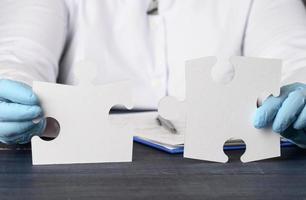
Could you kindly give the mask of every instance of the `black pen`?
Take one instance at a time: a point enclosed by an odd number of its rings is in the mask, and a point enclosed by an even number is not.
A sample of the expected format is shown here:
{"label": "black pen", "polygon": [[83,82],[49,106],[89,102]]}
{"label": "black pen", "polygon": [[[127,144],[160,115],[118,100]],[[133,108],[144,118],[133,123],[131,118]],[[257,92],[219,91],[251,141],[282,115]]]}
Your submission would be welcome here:
{"label": "black pen", "polygon": [[177,130],[171,121],[164,118],[159,115],[158,115],[156,119],[156,120],[160,126],[164,127],[166,129],[171,133],[176,134],[177,132]]}

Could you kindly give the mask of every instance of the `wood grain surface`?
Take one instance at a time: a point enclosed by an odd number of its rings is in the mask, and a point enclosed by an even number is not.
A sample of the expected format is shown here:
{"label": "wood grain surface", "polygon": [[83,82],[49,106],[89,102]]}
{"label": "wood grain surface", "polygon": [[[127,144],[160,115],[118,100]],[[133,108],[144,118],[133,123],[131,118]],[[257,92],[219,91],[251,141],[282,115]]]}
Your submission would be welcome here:
{"label": "wood grain surface", "polygon": [[17,148],[20,150],[0,150],[0,200],[11,199],[104,199],[159,199],[182,199],[186,200],[195,199],[294,199],[306,199],[306,150],[293,147],[283,149],[281,158],[243,164],[238,160],[243,151],[230,151],[226,153],[231,157],[230,163],[224,164],[214,163],[185,159],[181,155],[171,155],[134,143],[133,163],[86,164],[78,165],[32,166],[31,161],[31,152],[29,148]]}

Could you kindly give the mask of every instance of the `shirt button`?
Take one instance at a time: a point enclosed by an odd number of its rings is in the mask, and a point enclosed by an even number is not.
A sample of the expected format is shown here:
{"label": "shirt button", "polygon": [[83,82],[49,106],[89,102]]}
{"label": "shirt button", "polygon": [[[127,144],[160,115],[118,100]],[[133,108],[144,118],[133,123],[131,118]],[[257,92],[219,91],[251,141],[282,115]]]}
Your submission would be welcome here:
{"label": "shirt button", "polygon": [[158,16],[151,16],[149,20],[151,20],[149,22],[151,27],[154,29],[158,28],[160,25],[162,18],[161,18]]}
{"label": "shirt button", "polygon": [[153,79],[151,82],[151,86],[157,88],[155,87],[160,87],[162,83],[160,79]]}

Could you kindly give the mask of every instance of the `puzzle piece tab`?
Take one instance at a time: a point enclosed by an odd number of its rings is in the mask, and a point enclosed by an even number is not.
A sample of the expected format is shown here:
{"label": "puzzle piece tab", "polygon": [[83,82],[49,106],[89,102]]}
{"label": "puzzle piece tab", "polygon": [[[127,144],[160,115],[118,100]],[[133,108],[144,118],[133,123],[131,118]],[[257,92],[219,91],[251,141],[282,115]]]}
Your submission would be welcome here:
{"label": "puzzle piece tab", "polygon": [[[98,86],[91,85],[90,81],[85,79],[80,80],[80,85],[76,86],[72,86],[40,82],[33,82],[33,90],[39,97],[46,117],[53,117],[60,123],[60,132],[58,137],[51,141],[45,141],[37,137],[32,137],[32,157],[34,165],[49,164],[95,163],[112,162],[128,162],[132,160],[133,133],[131,128],[127,127],[118,127],[111,123],[109,119],[109,111],[115,105],[123,105],[128,108],[132,108],[132,97],[131,84],[127,81]],[[88,63],[82,63],[79,67],[80,73],[82,73],[81,66],[85,70],[90,67]],[[92,76],[88,73],[88,77]]]}
{"label": "puzzle piece tab", "polygon": [[186,119],[186,128],[184,150],[184,157],[203,160],[219,162],[228,162],[228,157],[224,154],[223,147],[225,142],[232,138],[242,139],[246,145],[246,150],[241,159],[242,162],[248,162],[280,156],[280,137],[269,130],[259,130],[253,127],[252,122],[254,112],[255,114],[257,98],[264,93],[277,95],[279,94],[281,66],[281,60],[270,59],[237,57],[233,57],[229,60],[233,65],[235,69],[235,76],[230,82],[226,84],[215,82],[212,77],[212,70],[217,61],[216,57],[207,57],[188,61],[186,64],[186,100],[181,102],[176,100],[172,97],[166,97],[162,99],[159,105],[159,113],[170,120],[176,118],[180,115],[185,115]]}

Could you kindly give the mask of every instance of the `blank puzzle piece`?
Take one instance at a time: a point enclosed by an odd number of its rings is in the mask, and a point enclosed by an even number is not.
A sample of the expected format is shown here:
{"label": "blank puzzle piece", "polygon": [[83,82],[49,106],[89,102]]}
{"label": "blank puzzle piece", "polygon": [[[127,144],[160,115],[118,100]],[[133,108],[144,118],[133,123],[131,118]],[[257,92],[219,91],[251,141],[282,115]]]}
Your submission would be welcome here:
{"label": "blank puzzle piece", "polygon": [[252,120],[256,107],[257,98],[263,94],[279,94],[281,66],[281,61],[273,59],[250,58],[242,57],[233,57],[229,60],[233,65],[235,69],[235,73],[234,77],[229,83],[225,84],[215,82],[212,77],[212,70],[217,61],[216,57],[207,57],[188,61],[186,64],[186,100],[181,102],[171,97],[166,97],[160,101],[159,108],[159,113],[166,118],[171,120],[177,118],[183,114],[186,118],[186,128],[184,150],[184,157],[203,160],[219,162],[223,163],[229,161],[223,150],[224,143],[231,138],[238,138],[243,140],[246,145],[246,150],[241,159],[242,162],[247,162],[276,157],[280,156],[280,137],[269,130],[259,130],[253,127]]}
{"label": "blank puzzle piece", "polygon": [[37,137],[32,137],[32,161],[34,165],[47,164],[93,163],[114,162],[127,162],[132,161],[133,134],[132,129],[126,126],[122,127],[115,126],[109,119],[109,111],[115,105],[123,105],[130,109],[132,106],[132,94],[130,82],[126,81],[110,84],[98,86],[91,85],[91,81],[95,75],[92,64],[87,62],[83,62],[78,65],[77,71],[79,79],[79,86],[72,86],[48,83],[40,82],[33,82],[33,91],[39,96],[44,112],[45,116],[54,118],[60,123],[60,132],[57,138],[51,141],[45,141]]}

